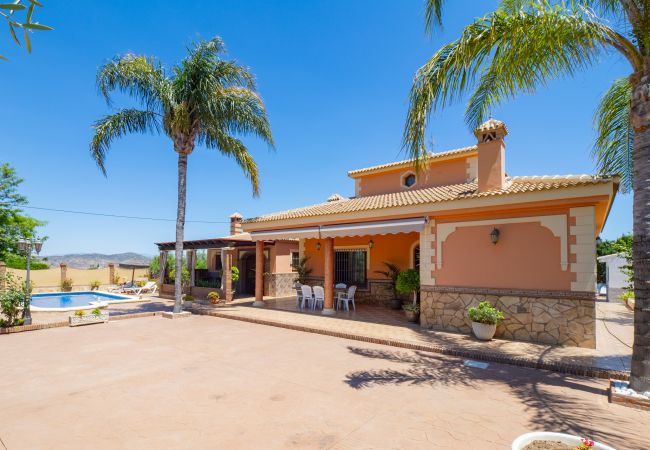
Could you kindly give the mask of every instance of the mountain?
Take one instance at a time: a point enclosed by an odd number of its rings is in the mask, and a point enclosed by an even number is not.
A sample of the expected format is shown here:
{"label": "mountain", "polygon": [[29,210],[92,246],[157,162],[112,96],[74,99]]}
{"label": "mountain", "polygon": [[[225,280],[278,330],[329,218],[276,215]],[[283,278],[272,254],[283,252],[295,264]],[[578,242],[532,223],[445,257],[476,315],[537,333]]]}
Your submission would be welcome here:
{"label": "mountain", "polygon": [[77,254],[55,255],[43,257],[51,267],[57,267],[62,262],[67,264],[71,268],[77,268],[84,269],[97,266],[101,267],[105,267],[110,263],[131,263],[148,265],[151,259],[150,257],[131,252],[125,252],[127,253],[109,254],[92,253],[82,254]]}

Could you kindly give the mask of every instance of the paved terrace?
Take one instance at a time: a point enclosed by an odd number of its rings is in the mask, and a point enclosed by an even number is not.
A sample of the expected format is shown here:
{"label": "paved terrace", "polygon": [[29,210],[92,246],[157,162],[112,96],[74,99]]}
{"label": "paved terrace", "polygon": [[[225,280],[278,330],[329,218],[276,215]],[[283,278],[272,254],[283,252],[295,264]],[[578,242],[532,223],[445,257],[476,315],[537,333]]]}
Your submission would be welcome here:
{"label": "paved terrace", "polygon": [[206,316],[193,316],[175,320],[151,317],[76,328],[65,327],[0,336],[4,363],[0,378],[0,441],[7,450],[38,449],[270,449],[458,449],[462,448],[507,449],[514,437],[531,430],[555,430],[587,435],[621,449],[650,449],[650,413],[606,402],[606,381],[493,363],[485,369],[466,367],[463,359],[427,352],[422,352]]}
{"label": "paved terrace", "polygon": [[[357,305],[357,312],[338,311],[335,317],[322,316],[319,312],[297,311],[295,298],[266,299],[267,308],[252,308],[252,298],[244,298],[227,305],[214,306],[199,302],[186,303],[185,309],[197,313],[317,333],[434,352],[550,369],[571,373],[584,373],[584,371],[572,371],[572,366],[590,369],[585,373],[590,376],[608,377],[612,375],[611,371],[619,371],[613,375],[624,379],[630,370],[631,348],[633,337],[633,313],[625,308],[621,302],[597,303],[597,349],[551,346],[496,339],[490,342],[481,342],[468,335],[424,330],[417,325],[407,323],[402,312],[375,306]],[[142,303],[112,304],[108,308],[112,316],[172,310],[173,300],[154,296]],[[33,316],[35,324],[52,323],[66,323],[69,313],[35,312]],[[608,369],[601,373],[597,369]]]}

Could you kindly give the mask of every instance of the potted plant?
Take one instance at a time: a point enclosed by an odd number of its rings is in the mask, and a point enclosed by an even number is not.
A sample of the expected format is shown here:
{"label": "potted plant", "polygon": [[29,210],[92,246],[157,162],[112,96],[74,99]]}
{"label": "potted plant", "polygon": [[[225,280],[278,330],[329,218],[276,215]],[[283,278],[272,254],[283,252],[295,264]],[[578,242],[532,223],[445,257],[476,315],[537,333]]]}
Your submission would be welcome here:
{"label": "potted plant", "polygon": [[401,308],[402,304],[402,300],[398,297],[398,293],[396,287],[397,279],[399,275],[400,271],[399,267],[389,262],[385,261],[381,263],[386,266],[386,270],[376,270],[375,272],[384,276],[391,280],[391,286],[393,294],[393,298],[391,301],[391,308],[397,310]]}
{"label": "potted plant", "polygon": [[472,307],[468,309],[468,315],[472,323],[472,329],[475,336],[480,340],[491,340],[495,333],[498,322],[504,318],[503,313],[490,304],[490,302],[484,301],[479,303],[477,307]]}
{"label": "potted plant", "polygon": [[91,291],[98,290],[99,290],[100,284],[101,284],[99,280],[92,280],[90,284]]}
{"label": "potted plant", "polygon": [[75,326],[91,324],[108,322],[109,318],[109,311],[103,311],[99,308],[94,308],[91,312],[87,314],[85,310],[79,310],[75,311],[74,315],[69,316],[69,326]]}
{"label": "potted plant", "polygon": [[207,294],[207,299],[213,304],[218,304],[220,299],[219,293],[215,291],[212,291]]}
{"label": "potted plant", "polygon": [[232,295],[234,296],[236,291],[234,287],[235,285],[238,281],[240,277],[240,273],[238,267],[233,265],[232,267],[231,265],[231,279],[233,288],[232,291]]}
{"label": "potted plant", "polygon": [[402,307],[408,320],[411,322],[417,322],[419,317],[420,308],[417,304],[417,292],[420,287],[420,279],[419,272],[414,269],[405,269],[400,272],[396,280],[396,288],[398,292],[405,294],[413,294],[413,300],[412,304],[403,305]]}
{"label": "potted plant", "polygon": [[313,270],[307,267],[307,261],[309,260],[309,256],[305,256],[301,258],[297,264],[292,264],[292,268],[297,274],[297,278],[293,281],[301,285],[307,283],[307,278],[312,271]]}
{"label": "potted plant", "polygon": [[548,449],[585,450],[615,450],[611,447],[606,445],[592,440],[588,438],[562,433],[552,432],[530,432],[520,436],[513,441],[511,448],[513,450],[538,449]]}

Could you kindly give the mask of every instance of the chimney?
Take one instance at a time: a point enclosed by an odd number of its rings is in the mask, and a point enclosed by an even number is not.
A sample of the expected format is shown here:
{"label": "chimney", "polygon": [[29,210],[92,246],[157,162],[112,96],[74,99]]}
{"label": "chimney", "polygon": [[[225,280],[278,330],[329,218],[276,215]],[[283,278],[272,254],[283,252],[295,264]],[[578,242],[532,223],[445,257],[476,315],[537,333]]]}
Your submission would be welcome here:
{"label": "chimney", "polygon": [[502,122],[491,118],[474,130],[477,139],[478,159],[478,192],[485,192],[499,190],[505,188],[505,147],[504,138],[508,133],[507,126]]}
{"label": "chimney", "polygon": [[230,235],[242,234],[242,223],[243,217],[240,213],[236,212],[230,216]]}

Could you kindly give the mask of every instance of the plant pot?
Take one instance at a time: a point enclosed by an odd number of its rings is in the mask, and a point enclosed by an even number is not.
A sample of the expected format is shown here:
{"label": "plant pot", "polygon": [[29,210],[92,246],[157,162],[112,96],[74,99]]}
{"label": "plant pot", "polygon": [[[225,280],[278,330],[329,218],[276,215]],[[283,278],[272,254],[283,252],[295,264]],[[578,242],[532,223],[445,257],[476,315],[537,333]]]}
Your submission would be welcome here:
{"label": "plant pot", "polygon": [[408,321],[413,323],[417,323],[419,319],[419,314],[418,312],[410,311],[404,311],[406,317]]}
{"label": "plant pot", "polygon": [[76,326],[108,322],[109,318],[109,311],[105,311],[100,314],[85,314],[82,316],[77,316],[75,315],[69,316],[69,326]]}
{"label": "plant pot", "polygon": [[488,341],[492,339],[496,331],[496,324],[485,324],[477,322],[472,322],[472,328],[473,332],[477,339],[482,340]]}
{"label": "plant pot", "polygon": [[397,310],[401,309],[402,305],[402,300],[398,298],[393,298],[391,301],[391,308],[395,310]]}
{"label": "plant pot", "polygon": [[[547,432],[529,432],[518,437],[512,442],[511,450],[521,450],[530,443],[537,440],[542,441],[546,440],[555,441],[559,441],[575,448],[577,446],[581,444],[581,438],[577,436],[563,433]],[[613,448],[603,444],[595,442],[592,449],[597,450],[614,450]]]}

